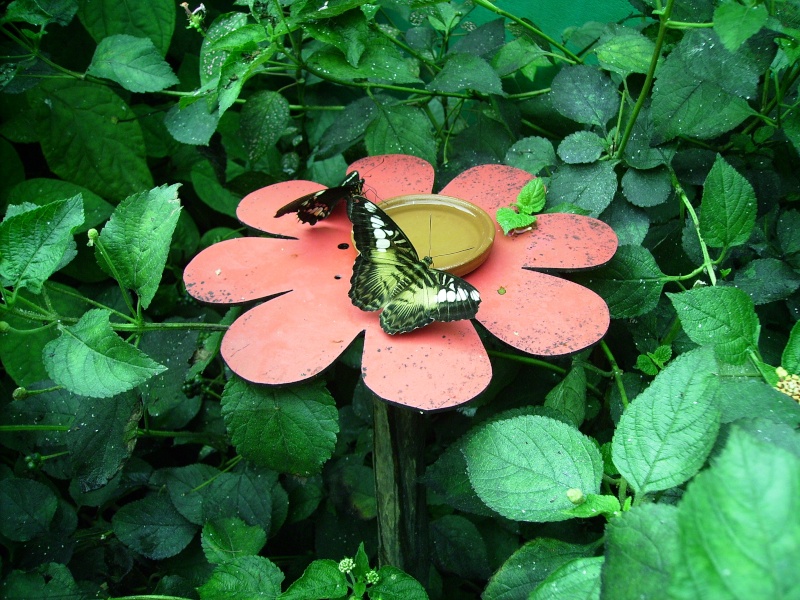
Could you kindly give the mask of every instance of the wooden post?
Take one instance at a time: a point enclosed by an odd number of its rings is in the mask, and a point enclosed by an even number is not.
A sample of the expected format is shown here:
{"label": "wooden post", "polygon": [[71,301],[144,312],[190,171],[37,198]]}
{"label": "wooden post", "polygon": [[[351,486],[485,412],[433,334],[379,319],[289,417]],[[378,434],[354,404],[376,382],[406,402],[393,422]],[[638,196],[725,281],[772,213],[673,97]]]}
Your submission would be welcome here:
{"label": "wooden post", "polygon": [[418,580],[427,588],[430,568],[429,532],[425,490],[420,480],[424,472],[425,419],[422,414],[409,408],[395,406],[375,397],[373,404],[374,432],[373,462],[376,486],[378,532],[378,561],[380,566],[391,565],[401,569]]}

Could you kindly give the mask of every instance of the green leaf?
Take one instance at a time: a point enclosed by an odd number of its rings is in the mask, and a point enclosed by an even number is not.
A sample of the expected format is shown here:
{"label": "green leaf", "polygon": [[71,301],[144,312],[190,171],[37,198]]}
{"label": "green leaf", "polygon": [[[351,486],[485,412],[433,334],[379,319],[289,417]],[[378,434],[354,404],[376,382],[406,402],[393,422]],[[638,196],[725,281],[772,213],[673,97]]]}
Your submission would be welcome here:
{"label": "green leaf", "polygon": [[164,121],[166,128],[176,141],[191,145],[207,145],[215,132],[219,123],[220,114],[218,109],[211,109],[206,101],[198,100],[184,107],[179,103],[173,106],[167,114]]}
{"label": "green leaf", "polygon": [[221,76],[222,69],[231,53],[228,44],[223,43],[220,48],[216,48],[219,40],[226,40],[233,36],[234,44],[240,43],[241,38],[235,37],[235,32],[244,28],[248,35],[253,32],[248,26],[248,15],[242,12],[232,12],[219,15],[209,27],[204,36],[200,54],[200,82],[203,87],[209,86],[214,89]]}
{"label": "green leaf", "polygon": [[357,67],[350,65],[340,51],[330,46],[326,46],[314,53],[308,58],[307,66],[313,73],[317,71],[340,80],[367,80],[378,83],[389,83],[397,85],[420,83],[418,62],[407,60],[394,45],[383,39],[373,40],[363,53]]}
{"label": "green leaf", "polygon": [[450,444],[438,457],[435,462],[426,469],[424,480],[427,487],[441,498],[443,502],[461,511],[487,516],[491,513],[477,496],[469,480],[465,458],[462,449],[463,439]]}
{"label": "green leaf", "polygon": [[84,398],[79,405],[73,425],[64,437],[71,454],[73,474],[77,479],[81,492],[85,493],[102,487],[121,470],[125,463],[129,459],[137,442],[137,424],[142,415],[141,404],[134,393],[116,395],[112,401]]}
{"label": "green leaf", "polygon": [[336,562],[328,559],[314,560],[305,570],[300,578],[290,585],[284,593],[280,595],[280,600],[323,600],[329,598],[337,598],[344,597],[348,589],[345,574],[340,571]]}
{"label": "green leaf", "polygon": [[560,114],[579,123],[604,127],[609,120],[616,117],[620,102],[617,88],[608,76],[595,67],[583,65],[562,68],[554,78],[551,85],[551,95],[553,106]]}
{"label": "green leaf", "polygon": [[545,138],[539,137],[528,137],[515,142],[506,154],[504,161],[505,164],[519,168],[533,174],[538,174],[546,167],[555,165],[557,161],[555,152],[552,143]]}
{"label": "green leaf", "polygon": [[787,451],[754,438],[734,427],[724,448],[709,469],[699,474],[689,486],[678,507],[679,551],[669,592],[672,599],[686,599],[722,597],[743,600],[755,598],[793,598],[800,592],[800,572],[797,568],[798,549],[797,542],[800,537],[800,459]]}
{"label": "green leaf", "polygon": [[131,4],[121,3],[110,0],[79,0],[79,18],[86,29],[95,41],[99,43],[104,39],[115,34],[127,34],[133,36],[150,38],[162,56],[166,56],[175,27],[176,15],[183,11],[176,11],[174,2],[170,0],[148,0],[148,2]]}
{"label": "green leaf", "polygon": [[10,192],[8,198],[8,204],[20,204],[27,202],[42,206],[58,200],[78,195],[82,198],[85,221],[75,229],[75,233],[81,233],[103,222],[112,214],[114,207],[98,195],[83,187],[69,182],[55,179],[39,178],[34,178],[18,183]]}
{"label": "green leaf", "polygon": [[82,199],[79,195],[71,198],[57,201],[6,218],[0,225],[0,278],[4,286],[19,289],[29,289],[35,294],[39,294],[45,281],[57,270],[62,267],[75,256],[75,243],[71,234],[84,220]]}
{"label": "green leaf", "polygon": [[279,598],[281,591],[281,586],[284,576],[276,565],[264,557],[258,556],[243,556],[217,566],[209,580],[197,589],[202,600],[252,600],[257,598],[272,599]]}
{"label": "green leaf", "polygon": [[429,90],[446,93],[453,93],[465,91],[472,91],[485,94],[503,95],[502,84],[498,75],[486,61],[475,55],[461,52],[448,55],[445,63],[442,69],[427,86]]}
{"label": "green leaf", "polygon": [[205,160],[197,163],[192,167],[191,178],[194,190],[203,202],[216,211],[235,218],[237,208],[241,197],[222,186],[216,177],[213,167],[209,161]]}
{"label": "green leaf", "polygon": [[752,4],[744,5],[733,2],[728,2],[717,6],[714,11],[714,30],[718,35],[727,50],[736,51],[742,43],[759,31],[766,22],[769,16],[767,8],[764,4]]}
{"label": "green leaf", "polygon": [[365,132],[365,141],[367,149],[369,155],[376,155],[397,153],[413,155],[433,163],[436,157],[436,147],[435,140],[431,134],[431,125],[429,120],[421,109],[408,106],[395,105],[382,107]]}
{"label": "green leaf", "polygon": [[759,328],[759,322],[751,299],[742,291],[735,287],[713,287],[697,288],[684,292],[667,294],[678,314],[684,331],[693,342],[702,345],[712,345],[718,358],[731,364],[740,364],[745,361],[748,351],[757,348]]}
{"label": "green leaf", "polygon": [[602,515],[609,517],[616,515],[621,511],[620,501],[616,496],[605,494],[591,494],[584,496],[578,495],[582,502],[565,511],[570,517],[583,518],[593,518]]}
{"label": "green leaf", "polygon": [[637,31],[626,28],[602,42],[601,44],[593,49],[598,59],[599,64],[605,69],[625,76],[632,73],[639,73],[644,74],[648,72],[652,58],[656,48],[654,42]]}
{"label": "green leaf", "polygon": [[577,428],[583,423],[586,413],[586,395],[587,383],[585,370],[579,366],[573,366],[567,374],[546,396],[544,406],[557,410],[567,418],[568,422]]}
{"label": "green leaf", "polygon": [[793,325],[787,342],[782,354],[781,364],[788,372],[800,375],[800,320]]}
{"label": "green leaf", "polygon": [[128,197],[118,206],[98,237],[103,249],[97,248],[98,263],[125,288],[134,290],[138,295],[141,306],[146,309],[150,304],[158,288],[169,251],[173,232],[176,226],[181,208],[177,192],[179,185],[163,186]]}
{"label": "green leaf", "polygon": [[17,0],[9,3],[6,12],[3,16],[3,21],[18,22],[26,22],[43,28],[52,23],[56,23],[63,26],[68,25],[72,20],[76,12],[77,8],[74,2],[67,0],[58,0],[47,2],[36,2],[28,0]]}
{"label": "green leaf", "polygon": [[545,187],[541,178],[534,178],[527,183],[518,194],[516,203],[522,213],[525,213],[530,215],[539,212],[544,209],[546,202]]}
{"label": "green leaf", "polygon": [[540,66],[545,67],[550,65],[547,53],[532,41],[524,37],[519,37],[501,46],[492,57],[491,64],[495,71],[501,78],[528,67],[535,67]]}
{"label": "green leaf", "polygon": [[393,600],[428,600],[428,596],[423,586],[415,579],[406,573],[395,567],[389,566],[385,566],[380,568],[378,572],[379,578],[379,582],[369,588],[369,596],[372,599]]}
{"label": "green leaf", "polygon": [[150,39],[120,34],[101,39],[86,73],[116,82],[129,91],[139,93],[160,91],[180,83],[169,64],[165,61]]}
{"label": "green leaf", "polygon": [[133,346],[122,340],[111,328],[109,321],[110,310],[94,309],[86,312],[75,326],[59,326],[61,336],[47,344],[44,349],[45,367],[52,380],[74,393],[95,398],[107,398],[131,389],[166,369]]}
{"label": "green leaf", "polygon": [[800,405],[790,397],[761,381],[745,377],[732,377],[722,379],[715,400],[721,411],[721,423],[727,423],[742,419],[752,419],[763,418],[794,427],[800,425]]}
{"label": "green leaf", "polygon": [[307,476],[318,472],[333,453],[338,429],[337,413],[334,400],[320,381],[305,385],[270,388],[255,386],[235,377],[226,387],[222,399],[222,413],[233,443],[239,453],[250,461],[279,471]]}
{"label": "green leaf", "polygon": [[678,357],[657,376],[648,388],[633,400],[621,418],[613,437],[612,454],[615,466],[637,493],[645,494],[668,489],[679,485],[694,476],[704,463],[713,446],[720,424],[720,413],[713,400],[718,384],[715,373],[716,363],[705,350],[695,350]]}
{"label": "green leaf", "polygon": [[737,272],[734,278],[735,285],[750,296],[755,304],[759,305],[786,299],[792,295],[800,286],[800,276],[789,265],[775,258],[755,259]]}
{"label": "green leaf", "polygon": [[790,210],[782,213],[777,223],[776,232],[780,245],[781,251],[789,258],[795,260],[791,263],[795,268],[799,266],[796,257],[800,251],[800,213],[796,210]]}
{"label": "green leaf", "polygon": [[495,573],[490,580],[484,593],[484,598],[504,598],[507,594],[509,598],[527,598],[532,591],[553,572],[563,565],[577,558],[590,557],[595,551],[590,545],[580,545],[543,537],[537,537],[516,550]]}
{"label": "green leaf", "polygon": [[107,87],[71,79],[53,79],[41,83],[33,92],[44,116],[36,123],[41,145],[49,168],[62,178],[87,188],[107,199],[118,200],[153,186],[152,176],[146,162],[146,152],[142,130],[135,114],[122,99]]}
{"label": "green leaf", "polygon": [[570,204],[583,208],[592,216],[597,216],[611,203],[617,190],[617,177],[610,162],[598,162],[588,165],[563,165],[556,171],[551,180],[547,195],[549,205]]}
{"label": "green leaf", "polygon": [[264,156],[269,148],[273,146],[280,139],[290,122],[289,103],[280,93],[269,91],[259,91],[250,96],[241,111],[240,130],[251,161],[256,162]]}
{"label": "green leaf", "polygon": [[648,232],[650,225],[650,220],[647,214],[642,210],[633,206],[617,197],[601,215],[601,220],[610,226],[617,235],[619,246],[641,246]]}
{"label": "green leaf", "polygon": [[508,235],[510,231],[517,229],[523,229],[531,225],[536,221],[536,216],[520,213],[510,207],[499,207],[496,212],[496,220],[503,230],[505,235]]}
{"label": "green leaf", "polygon": [[529,600],[560,600],[564,598],[592,600],[600,600],[601,577],[601,571],[605,557],[596,557],[575,559],[559,568],[546,578],[529,596]]}
{"label": "green leaf", "polygon": [[678,548],[678,510],[673,506],[662,504],[642,504],[622,513],[607,523],[605,533],[605,559],[602,576],[602,589],[603,597],[619,600],[639,600],[643,598],[660,598],[668,586]]}
{"label": "green leaf", "polygon": [[27,542],[37,537],[46,535],[54,518],[58,504],[58,499],[52,490],[47,486],[37,481],[19,478],[10,477],[0,480],[0,534],[12,541],[19,542]]}
{"label": "green leaf", "polygon": [[560,158],[565,162],[569,164],[578,164],[595,162],[601,155],[605,148],[605,144],[604,140],[593,132],[585,131],[578,131],[565,137],[559,145],[557,151]]}
{"label": "green leaf", "polygon": [[521,416],[489,423],[471,436],[464,449],[471,482],[476,492],[489,507],[508,519],[538,522],[560,521],[569,518],[560,511],[573,507],[567,496],[567,489],[578,488],[585,494],[598,493],[602,469],[602,459],[598,450],[591,440],[572,427],[553,419],[537,416]]}
{"label": "green leaf", "polygon": [[491,573],[486,544],[476,526],[466,517],[459,515],[445,515],[431,522],[431,541],[434,559],[437,565],[441,570],[455,574],[463,579],[486,579]]}
{"label": "green leaf", "polygon": [[625,197],[631,204],[640,207],[652,207],[666,203],[672,194],[672,184],[669,172],[665,167],[657,167],[649,170],[628,169],[622,177],[622,186]]}
{"label": "green leaf", "polygon": [[700,216],[700,232],[707,244],[712,247],[726,248],[744,244],[749,238],[755,223],[757,204],[755,193],[750,183],[722,158],[719,154],[705,181]]}
{"label": "green leaf", "polygon": [[75,581],[66,565],[53,562],[41,565],[31,572],[12,571],[0,585],[0,596],[5,600],[29,600],[35,598],[39,600],[87,600],[88,596],[85,585],[79,586]]}
{"label": "green leaf", "polygon": [[613,319],[636,317],[647,313],[654,309],[658,303],[664,283],[664,278],[654,258],[646,248],[639,246],[620,246],[612,259],[607,265],[588,274],[577,274],[575,280],[597,292],[607,302]]}
{"label": "green leaf", "polygon": [[678,136],[692,137],[700,139],[710,139],[729,131],[738,125],[753,113],[745,100],[725,90],[718,81],[709,80],[693,73],[688,63],[693,64],[702,60],[690,53],[695,52],[700,44],[689,43],[688,34],[684,41],[686,48],[684,52],[673,51],[656,73],[657,77],[653,90],[651,114],[656,128],[664,142]]}
{"label": "green leaf", "polygon": [[261,550],[266,542],[266,533],[260,526],[249,526],[239,518],[231,517],[213,521],[205,524],[202,532],[201,541],[205,557],[211,564],[219,564],[231,561],[240,556],[255,555]]}
{"label": "green leaf", "polygon": [[306,24],[304,29],[318,41],[332,45],[342,53],[351,66],[357,67],[364,52],[370,44],[379,40],[375,34],[371,34],[369,26],[364,14],[359,11],[351,11],[334,18],[316,21],[311,21]]}
{"label": "green leaf", "polygon": [[178,513],[167,495],[154,494],[122,506],[112,517],[112,526],[114,533],[121,542],[133,550],[152,560],[157,560],[175,556],[187,546],[193,538],[197,528]]}

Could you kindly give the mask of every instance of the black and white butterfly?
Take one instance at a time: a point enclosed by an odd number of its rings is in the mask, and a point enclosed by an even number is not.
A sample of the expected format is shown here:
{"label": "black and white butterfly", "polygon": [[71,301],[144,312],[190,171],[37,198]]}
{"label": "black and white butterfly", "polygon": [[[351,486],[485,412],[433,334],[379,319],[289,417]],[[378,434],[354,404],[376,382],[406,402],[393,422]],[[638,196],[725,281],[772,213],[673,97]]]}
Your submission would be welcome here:
{"label": "black and white butterfly", "polygon": [[308,194],[296,199],[282,207],[275,213],[275,218],[294,212],[300,221],[312,225],[328,217],[336,205],[343,199],[363,194],[364,179],[362,179],[357,171],[353,171],[346,176],[339,186],[329,188]]}
{"label": "black and white butterfly", "polygon": [[432,259],[426,256],[421,260],[408,238],[392,219],[374,203],[359,195],[354,195],[347,199],[348,215],[352,221],[354,242],[359,254],[355,261],[349,294],[354,305],[366,311],[383,310],[380,316],[380,324],[384,331],[391,334],[408,332],[436,321],[452,321],[472,318],[476,315],[481,298],[477,289],[463,279],[431,267]]}

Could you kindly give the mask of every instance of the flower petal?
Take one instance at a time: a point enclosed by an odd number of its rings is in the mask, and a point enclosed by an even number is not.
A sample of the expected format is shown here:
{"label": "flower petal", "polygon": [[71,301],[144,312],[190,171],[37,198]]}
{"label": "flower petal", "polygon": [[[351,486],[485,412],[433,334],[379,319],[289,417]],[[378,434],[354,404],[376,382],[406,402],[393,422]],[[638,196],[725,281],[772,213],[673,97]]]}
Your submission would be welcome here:
{"label": "flower petal", "polygon": [[223,241],[204,250],[189,262],[184,272],[184,280],[188,292],[201,301],[213,303],[241,303],[300,288],[312,289],[320,297],[343,293],[347,300],[347,285],[343,292],[338,289],[349,281],[355,254],[348,230],[328,225],[307,232],[299,239],[272,238],[240,238]]}
{"label": "flower petal", "polygon": [[435,323],[410,333],[391,336],[372,326],[366,334],[362,363],[362,372],[365,384],[378,396],[392,402],[427,411],[454,407],[472,399],[487,387],[491,379],[491,366],[488,356],[474,327],[468,320],[448,323]]}
{"label": "flower petal", "polygon": [[350,304],[347,294],[349,281],[342,279],[339,292],[316,295],[314,287],[302,286],[297,290],[266,302],[248,311],[233,323],[223,338],[221,353],[229,367],[240,376],[252,382],[270,384],[283,384],[297,382],[318,374],[331,364],[369,323],[366,314]]}
{"label": "flower petal", "polygon": [[480,290],[482,299],[477,318],[493,335],[524,352],[539,355],[560,355],[579,351],[598,341],[607,331],[610,321],[608,308],[603,299],[590,290],[575,283],[548,275],[515,267],[493,253],[482,267],[468,276],[468,280]]}
{"label": "flower petal", "polygon": [[358,160],[350,166],[350,170],[357,170],[365,180],[365,193],[369,199],[379,202],[397,196],[418,193],[430,193],[433,187],[435,174],[432,166],[425,160],[410,155],[392,154],[369,157]]}
{"label": "flower petal", "polygon": [[[488,164],[471,168],[461,173],[443,188],[440,193],[444,195],[461,198],[479,206],[493,217],[497,208],[515,203],[520,190],[534,177],[530,173],[517,168],[503,165]],[[502,236],[502,230],[498,227],[498,231]]]}

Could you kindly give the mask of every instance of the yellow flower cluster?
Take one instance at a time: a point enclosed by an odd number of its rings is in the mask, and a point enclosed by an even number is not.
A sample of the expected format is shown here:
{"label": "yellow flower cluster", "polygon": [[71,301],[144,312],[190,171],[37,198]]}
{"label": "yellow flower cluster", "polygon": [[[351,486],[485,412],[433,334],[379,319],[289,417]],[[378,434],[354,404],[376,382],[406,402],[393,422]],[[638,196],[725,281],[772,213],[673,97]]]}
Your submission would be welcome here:
{"label": "yellow flower cluster", "polygon": [[782,367],[777,367],[776,373],[780,379],[776,386],[775,386],[777,390],[791,397],[800,404],[800,377],[796,374],[790,374]]}

